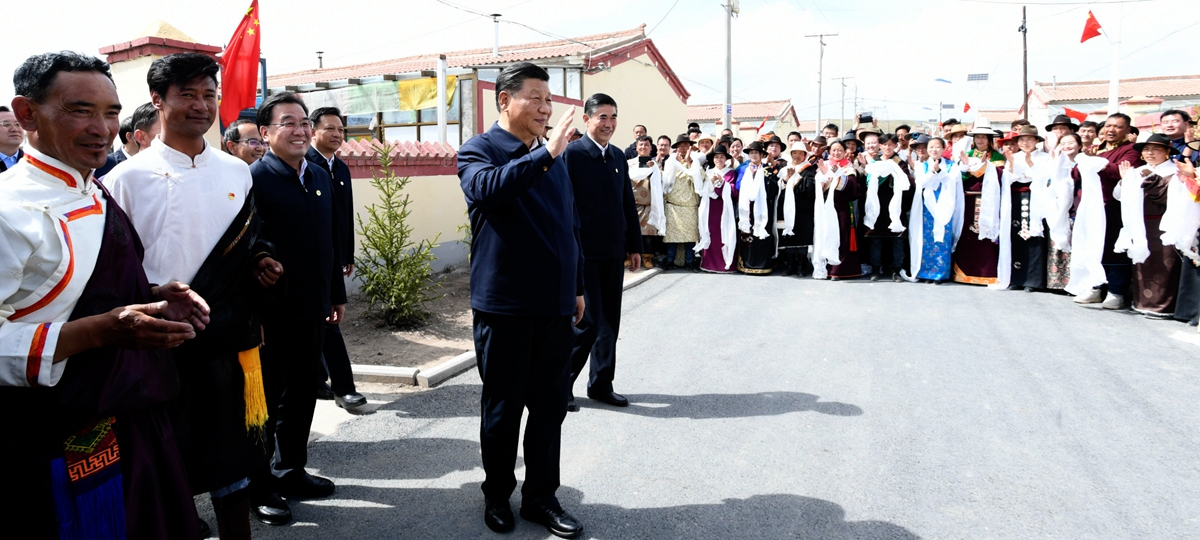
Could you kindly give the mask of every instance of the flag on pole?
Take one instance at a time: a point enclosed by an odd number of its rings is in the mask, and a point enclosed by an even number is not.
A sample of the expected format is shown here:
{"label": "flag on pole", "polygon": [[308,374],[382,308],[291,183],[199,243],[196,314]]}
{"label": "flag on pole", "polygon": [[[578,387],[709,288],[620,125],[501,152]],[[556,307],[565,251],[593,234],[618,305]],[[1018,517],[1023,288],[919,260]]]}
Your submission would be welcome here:
{"label": "flag on pole", "polygon": [[1098,22],[1093,13],[1089,10],[1087,18],[1081,39],[1081,43],[1085,42],[1092,38],[1097,37],[1101,35],[1101,26]]}
{"label": "flag on pole", "polygon": [[967,113],[970,109],[971,107],[968,102],[964,102],[964,104],[963,113]]}
{"label": "flag on pole", "polygon": [[756,134],[761,134],[761,131],[765,125],[768,120],[769,117],[764,117],[764,118],[756,130]]}
{"label": "flag on pole", "polygon": [[256,91],[259,73],[260,43],[258,0],[252,0],[243,18],[220,57],[219,63],[222,69],[220,117],[222,124],[227,125],[235,121],[243,109],[256,106]]}
{"label": "flag on pole", "polygon": [[1080,122],[1086,121],[1088,114],[1084,112],[1079,111],[1064,107],[1064,114],[1070,118],[1074,119]]}

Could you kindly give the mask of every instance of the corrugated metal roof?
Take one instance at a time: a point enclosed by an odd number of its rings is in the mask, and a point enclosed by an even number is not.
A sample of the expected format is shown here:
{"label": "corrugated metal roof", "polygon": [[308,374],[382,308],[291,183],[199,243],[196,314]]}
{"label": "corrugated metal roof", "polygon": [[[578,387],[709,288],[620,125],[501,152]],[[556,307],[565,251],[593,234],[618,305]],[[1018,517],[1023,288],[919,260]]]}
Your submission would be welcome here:
{"label": "corrugated metal roof", "polygon": [[452,68],[530,61],[593,53],[644,38],[645,24],[631,30],[591,35],[577,38],[503,46],[499,49],[500,57],[492,57],[492,48],[485,48],[441,53],[431,53],[349,66],[310,70],[268,76],[268,86],[272,88],[392,74],[409,73],[436,69],[439,54],[445,54],[447,58],[447,67]]}
{"label": "corrugated metal roof", "polygon": [[[748,102],[732,104],[732,117],[736,119],[756,119],[760,121],[765,117],[778,120],[780,115],[784,112],[786,107],[790,104],[790,100],[780,100],[776,101]],[[723,119],[723,104],[703,104],[701,105],[688,105],[688,122],[712,121]]]}
{"label": "corrugated metal roof", "polygon": [[[1128,99],[1136,96],[1157,97],[1200,96],[1200,75],[1187,75],[1123,79],[1120,81],[1118,94],[1120,99]],[[1034,82],[1034,90],[1041,94],[1044,102],[1107,101],[1109,80],[1094,81],[1064,82],[1053,83]]]}

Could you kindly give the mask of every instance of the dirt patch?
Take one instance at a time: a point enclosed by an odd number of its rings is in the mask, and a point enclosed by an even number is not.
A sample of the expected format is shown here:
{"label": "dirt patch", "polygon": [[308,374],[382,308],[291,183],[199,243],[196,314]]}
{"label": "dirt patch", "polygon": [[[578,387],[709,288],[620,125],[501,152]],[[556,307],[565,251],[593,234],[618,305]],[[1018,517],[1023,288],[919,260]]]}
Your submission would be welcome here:
{"label": "dirt patch", "polygon": [[462,268],[434,277],[442,280],[442,286],[436,292],[444,297],[430,303],[425,307],[432,314],[420,327],[404,330],[397,330],[386,325],[379,310],[368,311],[366,302],[355,295],[348,303],[342,328],[351,363],[419,368],[431,365],[473,349],[473,340],[468,269]]}

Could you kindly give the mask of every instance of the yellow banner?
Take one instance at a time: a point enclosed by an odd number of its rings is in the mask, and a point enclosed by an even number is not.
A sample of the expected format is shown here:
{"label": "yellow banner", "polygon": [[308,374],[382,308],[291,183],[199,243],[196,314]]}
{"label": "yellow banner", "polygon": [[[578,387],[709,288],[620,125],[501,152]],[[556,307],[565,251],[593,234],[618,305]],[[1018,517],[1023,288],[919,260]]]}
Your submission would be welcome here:
{"label": "yellow banner", "polygon": [[[437,78],[422,78],[411,80],[398,81],[399,99],[399,111],[413,111],[437,107]],[[450,74],[446,79],[446,105],[448,106],[452,101],[456,86],[456,76]]]}

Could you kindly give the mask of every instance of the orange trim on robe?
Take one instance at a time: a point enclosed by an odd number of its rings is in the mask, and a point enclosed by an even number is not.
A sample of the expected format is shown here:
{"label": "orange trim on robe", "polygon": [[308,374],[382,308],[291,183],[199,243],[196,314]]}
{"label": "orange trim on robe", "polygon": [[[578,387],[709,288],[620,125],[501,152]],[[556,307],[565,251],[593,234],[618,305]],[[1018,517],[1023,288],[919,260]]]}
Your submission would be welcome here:
{"label": "orange trim on robe", "polygon": [[997,278],[990,278],[970,276],[966,275],[956,264],[953,264],[953,273],[952,280],[956,282],[977,285],[989,285],[997,283]]}
{"label": "orange trim on robe", "polygon": [[69,187],[74,188],[78,187],[77,183],[73,175],[43,162],[28,154],[23,158],[32,165],[40,170],[65,182]]}
{"label": "orange trim on robe", "polygon": [[74,265],[74,259],[73,246],[67,225],[63,222],[59,222],[67,244],[69,261],[67,270],[62,279],[42,298],[33,304],[25,308],[15,311],[7,320],[14,321],[40,309],[55,300],[65,288],[70,281],[73,275]]}
{"label": "orange trim on robe", "polygon": [[38,386],[37,381],[40,373],[40,369],[47,335],[52,323],[44,323],[36,328],[32,341],[27,361],[26,375],[28,383],[32,387]]}
{"label": "orange trim on robe", "polygon": [[92,215],[103,215],[103,208],[96,195],[94,193],[93,198],[93,203],[91,206],[77,209],[69,212],[64,215],[68,221],[71,221]]}

